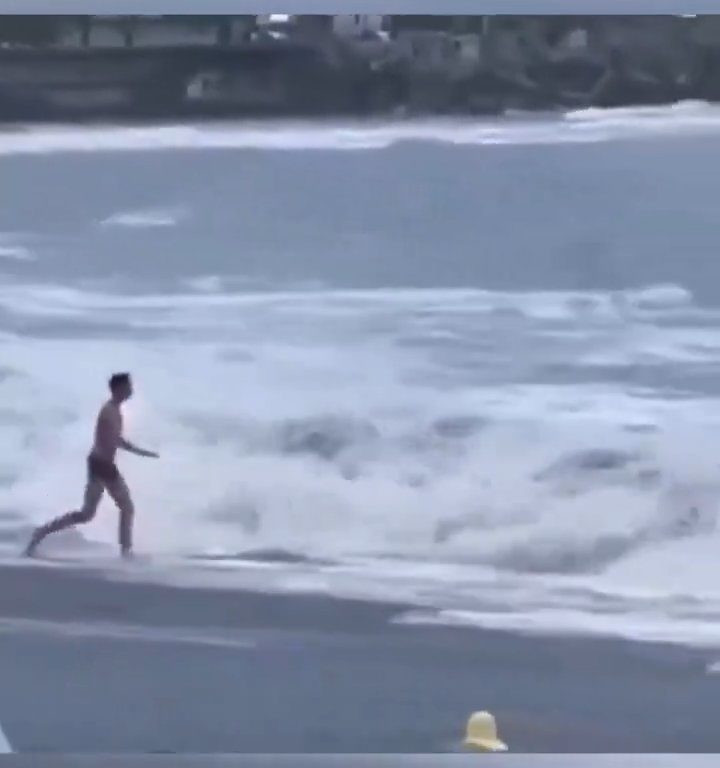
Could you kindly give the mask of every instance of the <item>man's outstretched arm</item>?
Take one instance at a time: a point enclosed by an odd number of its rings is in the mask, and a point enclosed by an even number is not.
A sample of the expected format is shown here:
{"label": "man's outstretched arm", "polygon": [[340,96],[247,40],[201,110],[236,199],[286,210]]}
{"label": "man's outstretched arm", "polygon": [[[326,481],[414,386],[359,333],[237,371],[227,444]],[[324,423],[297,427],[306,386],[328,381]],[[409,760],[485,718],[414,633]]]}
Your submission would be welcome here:
{"label": "man's outstretched arm", "polygon": [[140,448],[124,438],[120,438],[118,444],[121,449],[138,456],[150,458],[160,458],[157,453]]}

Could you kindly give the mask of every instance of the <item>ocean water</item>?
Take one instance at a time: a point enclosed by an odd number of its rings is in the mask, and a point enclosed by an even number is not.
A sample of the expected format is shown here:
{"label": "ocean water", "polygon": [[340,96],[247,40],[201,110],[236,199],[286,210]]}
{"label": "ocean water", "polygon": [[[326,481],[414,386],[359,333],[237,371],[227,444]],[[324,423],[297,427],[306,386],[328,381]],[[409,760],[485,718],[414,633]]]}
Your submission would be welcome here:
{"label": "ocean water", "polygon": [[114,567],[115,514],[107,501],[91,526],[47,543],[46,552],[109,568],[114,576],[390,599],[416,604],[397,621],[511,628],[521,631],[606,634],[720,647],[717,516],[720,509],[720,172],[720,111],[707,105],[587,112],[537,118],[517,114],[498,121],[370,124],[16,128],[0,133],[0,548],[13,559],[32,525],[79,503],[92,424],[110,371],[129,369],[135,377],[137,396],[127,407],[127,436],[161,452],[161,462],[121,459],[138,504],[137,547],[149,560],[128,572]]}

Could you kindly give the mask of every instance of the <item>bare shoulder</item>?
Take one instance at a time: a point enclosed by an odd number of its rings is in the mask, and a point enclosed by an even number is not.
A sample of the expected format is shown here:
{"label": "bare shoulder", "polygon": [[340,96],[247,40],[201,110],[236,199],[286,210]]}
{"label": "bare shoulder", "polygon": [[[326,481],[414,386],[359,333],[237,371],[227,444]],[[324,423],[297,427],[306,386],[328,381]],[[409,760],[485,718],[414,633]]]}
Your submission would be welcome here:
{"label": "bare shoulder", "polygon": [[108,400],[100,409],[98,415],[98,421],[108,421],[115,422],[121,417],[120,410],[117,404],[111,400]]}

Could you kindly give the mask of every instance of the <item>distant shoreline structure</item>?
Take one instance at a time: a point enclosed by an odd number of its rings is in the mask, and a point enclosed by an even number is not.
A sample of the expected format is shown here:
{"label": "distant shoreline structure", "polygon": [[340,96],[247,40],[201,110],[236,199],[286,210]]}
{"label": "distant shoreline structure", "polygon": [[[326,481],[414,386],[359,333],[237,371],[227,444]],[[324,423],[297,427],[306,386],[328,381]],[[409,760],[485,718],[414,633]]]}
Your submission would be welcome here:
{"label": "distant shoreline structure", "polygon": [[541,111],[673,103],[690,100],[720,101],[720,17],[628,16],[403,16],[349,15],[341,16],[188,16],[4,17],[0,32],[0,122],[194,119],[211,118],[439,116],[500,115],[508,110]]}

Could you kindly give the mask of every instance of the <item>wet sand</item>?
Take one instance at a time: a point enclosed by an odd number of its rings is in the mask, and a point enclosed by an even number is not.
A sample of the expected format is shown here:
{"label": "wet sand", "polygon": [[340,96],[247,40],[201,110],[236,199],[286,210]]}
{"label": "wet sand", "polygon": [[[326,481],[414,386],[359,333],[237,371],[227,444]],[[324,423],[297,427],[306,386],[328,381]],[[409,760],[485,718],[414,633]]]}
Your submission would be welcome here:
{"label": "wet sand", "polygon": [[502,735],[514,752],[720,752],[715,710],[720,678],[705,671],[714,654],[675,647],[590,638],[542,638],[476,630],[396,625],[391,621],[410,606],[293,595],[288,596],[107,581],[99,572],[10,565],[0,568],[0,723],[14,751],[75,752],[417,753],[458,751],[465,719],[472,710],[489,709],[498,717]]}

